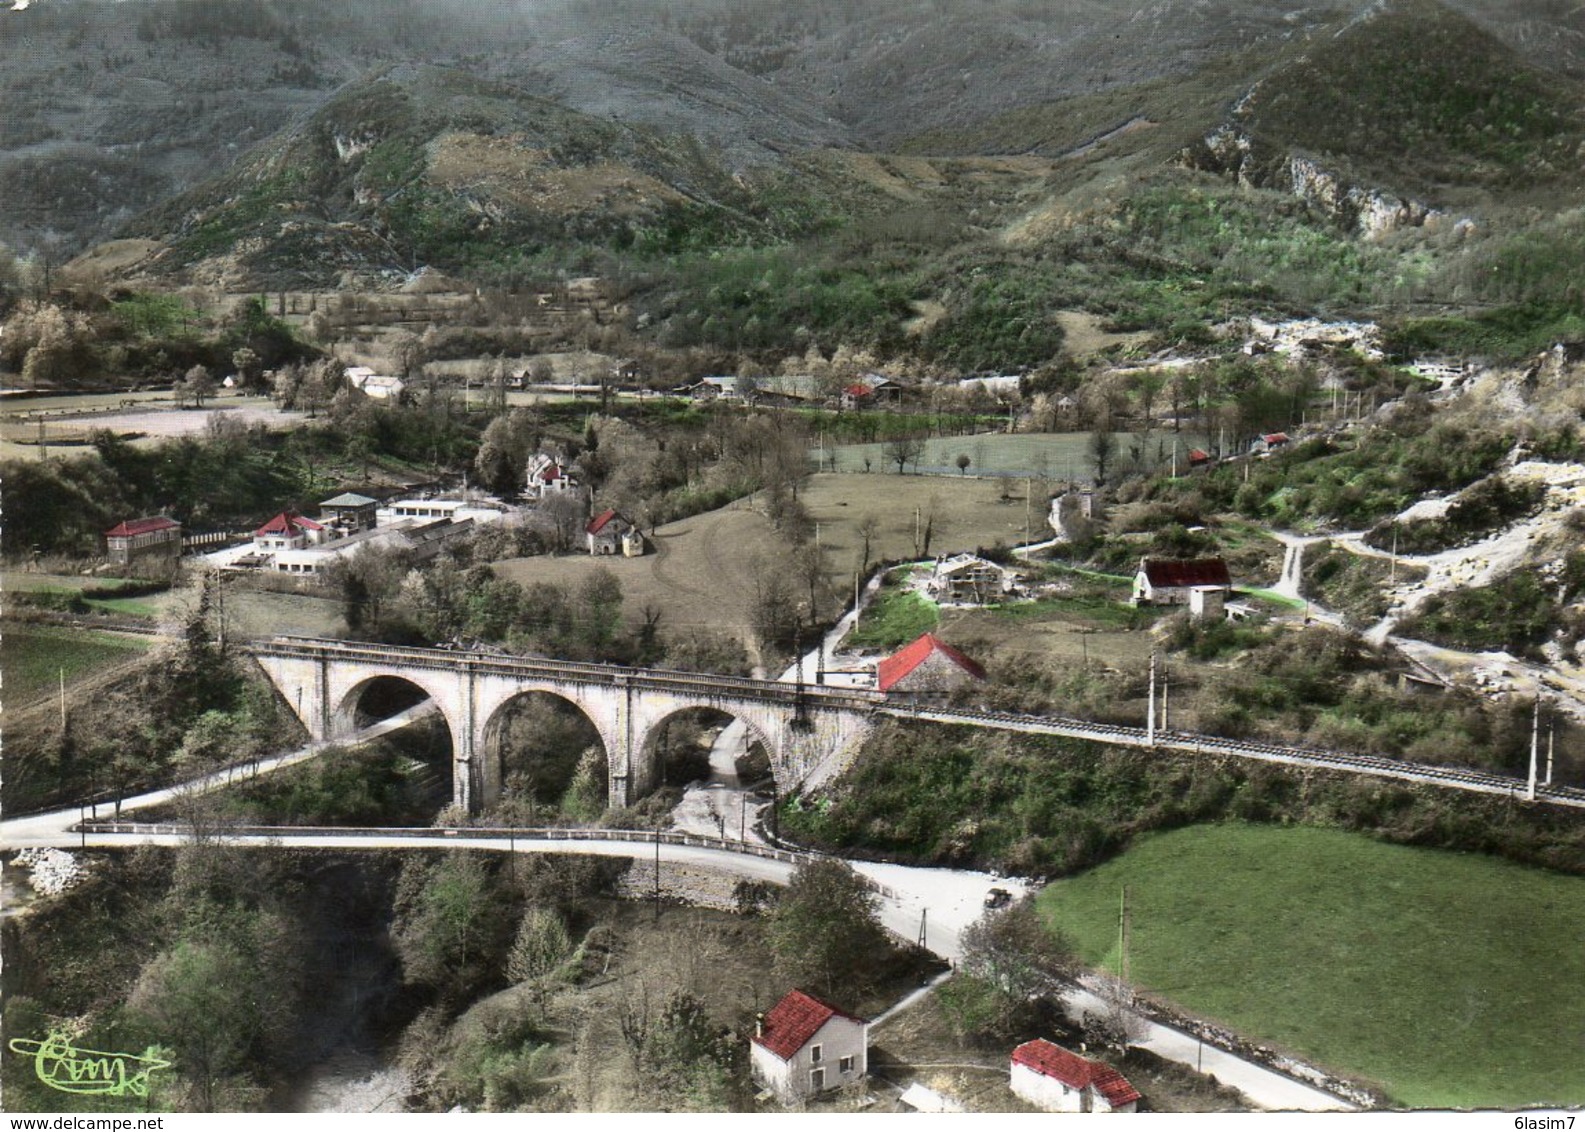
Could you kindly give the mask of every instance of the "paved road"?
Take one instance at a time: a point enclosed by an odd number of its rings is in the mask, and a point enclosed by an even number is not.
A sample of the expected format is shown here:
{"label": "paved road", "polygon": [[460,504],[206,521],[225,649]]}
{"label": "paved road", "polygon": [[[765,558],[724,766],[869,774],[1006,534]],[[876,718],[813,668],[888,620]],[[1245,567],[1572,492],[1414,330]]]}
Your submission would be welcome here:
{"label": "paved road", "polygon": [[[675,844],[623,839],[620,831],[611,831],[607,841],[584,835],[528,840],[468,829],[450,837],[431,830],[345,834],[303,831],[285,827],[264,833],[226,836],[232,844],[266,847],[287,846],[336,850],[445,850],[463,847],[501,852],[549,852],[652,859],[714,869],[755,881],[786,884],[796,862],[756,855],[730,841],[714,844]],[[904,940],[921,940],[930,951],[955,963],[961,958],[960,933],[981,915],[989,888],[1003,887],[1018,897],[1030,891],[1026,882],[976,872],[853,861],[854,868],[877,884],[882,924]],[[1161,1056],[1192,1066],[1203,1056],[1205,1068],[1267,1110],[1347,1108],[1340,1100],[1255,1064],[1199,1044],[1192,1036],[1140,1020],[1145,1046]],[[191,840],[185,832],[75,833],[73,828],[86,813],[74,807],[0,822],[0,850],[32,846],[123,848],[137,844],[179,846]],[[276,771],[313,757],[332,744],[318,743],[260,762],[256,768],[220,772],[195,781],[125,799],[120,807],[122,815],[217,789],[239,779]],[[434,709],[427,702],[339,742],[347,746],[398,729]],[[113,807],[99,806],[100,821],[114,820]],[[1075,1005],[1082,1009],[1086,1004],[1081,991]]]}

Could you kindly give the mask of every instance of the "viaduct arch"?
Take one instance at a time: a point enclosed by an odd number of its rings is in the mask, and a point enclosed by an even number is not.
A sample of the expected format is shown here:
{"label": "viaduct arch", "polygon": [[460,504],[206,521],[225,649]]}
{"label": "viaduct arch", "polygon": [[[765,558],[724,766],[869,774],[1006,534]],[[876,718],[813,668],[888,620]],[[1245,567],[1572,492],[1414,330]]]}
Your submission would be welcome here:
{"label": "viaduct arch", "polygon": [[501,781],[486,765],[487,737],[498,715],[514,698],[538,691],[570,702],[589,719],[605,748],[608,767],[609,805],[628,806],[655,786],[659,776],[654,740],[670,716],[690,709],[707,708],[739,719],[768,752],[778,790],[817,785],[843,770],[873,725],[873,713],[884,699],[877,693],[731,677],[424,648],[408,648],[286,636],[252,645],[251,653],[315,740],[331,740],[355,730],[360,700],[378,678],[394,677],[412,684],[430,697],[444,718],[453,741],[453,801],[474,813],[498,800]]}

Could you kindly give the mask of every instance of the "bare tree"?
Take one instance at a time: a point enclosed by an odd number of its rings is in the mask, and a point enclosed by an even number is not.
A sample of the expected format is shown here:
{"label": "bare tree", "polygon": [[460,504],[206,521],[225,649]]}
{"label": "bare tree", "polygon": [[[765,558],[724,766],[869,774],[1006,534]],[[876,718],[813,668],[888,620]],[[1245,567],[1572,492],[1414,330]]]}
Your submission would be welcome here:
{"label": "bare tree", "polygon": [[925,441],[923,437],[899,435],[888,439],[883,446],[883,452],[887,460],[895,464],[899,475],[903,473],[907,464],[911,463],[917,466],[919,459],[924,455]]}

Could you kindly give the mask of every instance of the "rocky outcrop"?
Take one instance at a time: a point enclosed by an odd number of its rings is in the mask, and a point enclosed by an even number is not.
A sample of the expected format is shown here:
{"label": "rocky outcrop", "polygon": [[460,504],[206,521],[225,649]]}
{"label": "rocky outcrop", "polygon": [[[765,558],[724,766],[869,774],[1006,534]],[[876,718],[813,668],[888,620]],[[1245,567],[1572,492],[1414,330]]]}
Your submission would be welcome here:
{"label": "rocky outcrop", "polygon": [[1325,212],[1340,224],[1367,238],[1379,238],[1404,227],[1420,227],[1443,215],[1423,202],[1397,197],[1382,190],[1349,185],[1311,158],[1294,155],[1289,158],[1288,175],[1289,187],[1295,195]]}
{"label": "rocky outcrop", "polygon": [[1233,124],[1225,123],[1179,154],[1179,165],[1232,178],[1245,187],[1288,191],[1324,213],[1339,225],[1369,239],[1379,238],[1397,230],[1433,223],[1444,214],[1424,203],[1381,190],[1352,185],[1311,157],[1279,150],[1254,138]]}

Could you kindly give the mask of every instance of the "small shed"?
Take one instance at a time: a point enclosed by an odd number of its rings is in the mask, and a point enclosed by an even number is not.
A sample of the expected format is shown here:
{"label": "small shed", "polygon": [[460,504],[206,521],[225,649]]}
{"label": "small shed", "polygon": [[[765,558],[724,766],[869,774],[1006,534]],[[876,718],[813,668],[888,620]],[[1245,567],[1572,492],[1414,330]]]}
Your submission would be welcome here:
{"label": "small shed", "polygon": [[1142,1096],[1119,1071],[1103,1063],[1080,1056],[1043,1039],[1034,1039],[1015,1048],[1011,1056],[1010,1085],[1016,1095],[1045,1111],[1090,1113],[1135,1112]]}
{"label": "small shed", "polygon": [[863,1079],[867,1072],[867,1044],[868,1022],[804,991],[795,989],[786,994],[757,1024],[750,1048],[752,1075],[757,1084],[774,1093],[783,1104],[792,1104],[825,1090]]}

